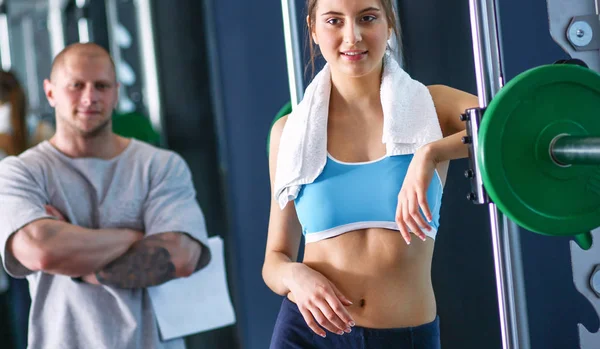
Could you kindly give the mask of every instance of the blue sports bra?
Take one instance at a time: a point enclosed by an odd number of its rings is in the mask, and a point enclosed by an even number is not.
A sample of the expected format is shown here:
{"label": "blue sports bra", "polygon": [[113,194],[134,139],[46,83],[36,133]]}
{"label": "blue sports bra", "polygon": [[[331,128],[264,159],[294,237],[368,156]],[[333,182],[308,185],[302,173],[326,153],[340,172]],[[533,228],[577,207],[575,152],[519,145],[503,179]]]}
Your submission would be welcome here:
{"label": "blue sports bra", "polygon": [[[370,162],[348,163],[338,161],[329,155],[322,173],[311,183],[303,186],[295,200],[296,211],[301,224],[306,243],[314,242],[337,236],[350,231],[369,228],[382,228],[398,230],[395,218],[397,198],[413,155],[386,156]],[[434,240],[439,226],[439,217],[443,186],[437,170],[427,190],[427,199],[432,216],[431,229],[423,231]]]}

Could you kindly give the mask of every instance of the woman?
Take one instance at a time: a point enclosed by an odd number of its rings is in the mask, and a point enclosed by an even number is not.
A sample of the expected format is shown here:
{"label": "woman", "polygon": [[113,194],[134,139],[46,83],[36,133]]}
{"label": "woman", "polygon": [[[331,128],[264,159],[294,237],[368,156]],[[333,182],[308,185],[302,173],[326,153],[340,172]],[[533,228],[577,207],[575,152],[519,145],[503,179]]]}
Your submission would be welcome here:
{"label": "woman", "polygon": [[[466,157],[469,149],[461,142],[465,127],[458,117],[466,109],[477,106],[477,97],[445,86],[421,86],[427,95],[418,99],[432,104],[434,122],[428,128],[389,131],[392,120],[384,118],[384,110],[407,98],[390,81],[402,81],[385,76],[406,74],[402,72],[389,73],[396,64],[386,50],[387,42],[393,32],[398,36],[391,0],[307,0],[307,24],[311,39],[311,57],[314,61],[313,41],[327,62],[326,82],[331,84],[326,112],[325,159],[314,160],[300,147],[319,142],[317,137],[303,139],[300,145],[285,146],[301,150],[281,155],[284,144],[299,133],[311,134],[300,126],[315,121],[317,108],[305,108],[308,122],[295,122],[293,113],[277,121],[272,128],[270,150],[270,173],[273,194],[263,275],[267,285],[276,293],[285,296],[272,338],[271,348],[439,348],[439,325],[430,274],[435,235],[438,225],[442,186],[449,160]],[[408,139],[413,131],[416,139],[427,139],[419,135],[439,133],[437,139],[397,156],[382,139],[390,141],[389,133],[403,133]],[[279,188],[287,181],[281,177],[295,171],[303,172],[309,161],[323,161],[315,178],[295,178],[300,187],[297,191]],[[303,263],[296,263],[301,236],[304,232],[306,241]],[[309,105],[322,96],[315,92],[308,101],[310,85],[301,104]],[[420,124],[421,115],[414,112],[406,124]],[[384,222],[367,219],[371,212],[385,217]],[[305,154],[303,158],[287,160],[287,154]],[[398,101],[384,102],[390,92]],[[355,217],[340,219],[349,212]],[[339,219],[347,224],[335,223]],[[287,202],[286,195],[294,202]]]}

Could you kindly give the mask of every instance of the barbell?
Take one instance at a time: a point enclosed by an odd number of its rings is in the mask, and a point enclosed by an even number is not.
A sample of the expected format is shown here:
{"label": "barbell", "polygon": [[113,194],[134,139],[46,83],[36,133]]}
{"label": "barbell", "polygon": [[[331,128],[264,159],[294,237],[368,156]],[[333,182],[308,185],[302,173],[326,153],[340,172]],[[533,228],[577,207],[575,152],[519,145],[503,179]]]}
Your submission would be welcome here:
{"label": "barbell", "polygon": [[[493,99],[485,110],[479,126],[477,146],[474,151],[485,191],[493,203],[514,222],[532,232],[555,236],[574,236],[581,248],[588,249],[592,244],[590,231],[600,226],[600,75],[594,71],[578,65],[556,64],[537,67],[521,73],[506,84]],[[467,136],[466,143],[471,143]],[[462,118],[467,120],[466,113]]]}

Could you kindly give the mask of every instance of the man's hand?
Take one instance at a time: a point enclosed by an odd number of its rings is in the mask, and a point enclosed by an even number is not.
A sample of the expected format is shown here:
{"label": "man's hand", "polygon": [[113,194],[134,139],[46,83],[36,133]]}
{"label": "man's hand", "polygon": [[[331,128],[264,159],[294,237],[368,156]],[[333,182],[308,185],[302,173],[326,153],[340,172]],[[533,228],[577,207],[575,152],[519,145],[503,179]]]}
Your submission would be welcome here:
{"label": "man's hand", "polygon": [[59,210],[54,207],[50,205],[45,205],[44,208],[45,206],[46,213],[60,221],[69,223],[69,222],[65,217]]}
{"label": "man's hand", "polygon": [[96,285],[101,285],[101,283],[97,280],[96,275],[92,273],[81,277],[81,280],[85,282],[86,283]]}
{"label": "man's hand", "polygon": [[210,253],[208,249],[203,254],[203,248],[200,243],[196,241],[186,234],[175,232],[167,232],[148,236],[137,242],[123,255],[110,263],[96,274],[97,280],[102,284],[118,288],[145,288],[159,285],[174,279],[188,276],[203,267],[210,261]]}
{"label": "man's hand", "polygon": [[[206,248],[186,234],[173,232],[154,235],[143,238],[143,232],[139,232],[140,240],[132,245],[130,249],[122,255],[95,272],[81,276],[78,280],[95,285],[108,285],[119,288],[144,288],[158,285],[179,277],[186,277],[206,266],[211,259],[210,250]],[[68,222],[65,216],[57,209],[50,205],[45,205],[46,212],[51,216],[62,222]]]}
{"label": "man's hand", "polygon": [[[64,222],[69,223],[68,219],[57,209],[54,207],[50,205],[44,205],[47,214],[54,217],[58,220]],[[101,285],[101,284],[96,277],[95,273],[91,273],[83,276],[79,279],[89,284],[97,285]],[[143,235],[143,233],[139,234]]]}

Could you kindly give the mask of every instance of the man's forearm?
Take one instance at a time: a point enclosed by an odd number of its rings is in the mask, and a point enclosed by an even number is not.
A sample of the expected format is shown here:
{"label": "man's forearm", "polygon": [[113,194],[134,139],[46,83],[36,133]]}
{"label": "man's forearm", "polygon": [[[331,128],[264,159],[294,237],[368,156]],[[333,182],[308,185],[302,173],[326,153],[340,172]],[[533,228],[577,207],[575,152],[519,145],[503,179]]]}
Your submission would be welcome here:
{"label": "man's forearm", "polygon": [[103,267],[108,263],[125,253],[134,242],[142,238],[142,233],[126,229],[103,229],[93,230],[62,222],[50,220],[41,220],[30,224],[14,235],[9,242],[12,253],[22,265],[33,271],[40,270],[50,274],[58,274],[70,276],[79,276],[88,274]]}
{"label": "man's forearm", "polygon": [[163,233],[149,236],[133,244],[129,250],[121,256],[107,265],[101,270],[94,273],[99,283],[119,288],[144,288],[159,285],[174,279],[188,276],[206,265],[210,259],[209,250],[185,234],[179,233]]}

